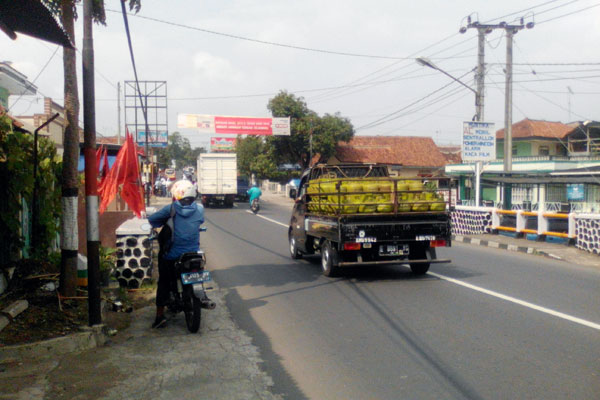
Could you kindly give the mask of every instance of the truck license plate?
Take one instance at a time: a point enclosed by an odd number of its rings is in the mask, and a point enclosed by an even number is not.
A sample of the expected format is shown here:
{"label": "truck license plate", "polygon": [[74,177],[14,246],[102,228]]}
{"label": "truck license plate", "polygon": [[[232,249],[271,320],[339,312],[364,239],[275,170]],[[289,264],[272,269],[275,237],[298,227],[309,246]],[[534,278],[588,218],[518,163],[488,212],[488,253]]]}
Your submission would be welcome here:
{"label": "truck license plate", "polygon": [[182,282],[184,285],[197,283],[201,283],[211,281],[210,271],[204,271],[202,272],[198,272],[182,273],[181,276]]}
{"label": "truck license plate", "polygon": [[384,244],[379,246],[379,255],[384,256],[389,256],[408,255],[409,253],[409,246],[407,245],[394,245]]}

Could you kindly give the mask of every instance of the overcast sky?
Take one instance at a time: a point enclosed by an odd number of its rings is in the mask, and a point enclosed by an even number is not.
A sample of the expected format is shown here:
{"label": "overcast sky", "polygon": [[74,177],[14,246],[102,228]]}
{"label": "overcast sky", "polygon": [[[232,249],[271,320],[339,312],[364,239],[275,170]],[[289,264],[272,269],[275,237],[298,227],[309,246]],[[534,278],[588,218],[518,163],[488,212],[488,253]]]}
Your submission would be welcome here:
{"label": "overcast sky", "polygon": [[[477,33],[474,28],[461,35],[459,29],[470,14],[473,21],[494,24],[504,21],[512,24],[535,21],[534,29],[522,29],[514,37],[513,123],[525,118],[551,121],[600,120],[600,0],[515,1],[511,0],[425,0],[418,2],[391,0],[368,1],[364,0],[186,0],[156,1],[142,0],[141,12],[128,16],[139,80],[167,81],[169,132],[177,131],[177,113],[245,116],[270,116],[266,106],[270,98],[282,90],[304,97],[309,108],[321,114],[337,112],[350,119],[359,135],[430,136],[439,144],[460,144],[462,123],[475,115],[474,93],[437,71],[417,64],[415,58],[423,55],[447,72],[475,89],[473,68],[477,65]],[[96,123],[98,135],[113,136],[118,131],[117,84],[134,78],[119,0],[106,0],[107,26],[94,25],[97,111]],[[10,97],[11,113],[21,115],[42,111],[42,97],[47,96],[63,104],[62,49],[52,44],[22,35],[15,41],[0,33],[0,60],[9,61],[39,87],[38,97]],[[498,29],[486,36],[485,120],[500,129],[504,126],[504,66],[506,58],[505,30]],[[189,130],[180,130],[196,146],[207,146],[209,136]],[[81,50],[82,24],[77,22],[77,47]]]}

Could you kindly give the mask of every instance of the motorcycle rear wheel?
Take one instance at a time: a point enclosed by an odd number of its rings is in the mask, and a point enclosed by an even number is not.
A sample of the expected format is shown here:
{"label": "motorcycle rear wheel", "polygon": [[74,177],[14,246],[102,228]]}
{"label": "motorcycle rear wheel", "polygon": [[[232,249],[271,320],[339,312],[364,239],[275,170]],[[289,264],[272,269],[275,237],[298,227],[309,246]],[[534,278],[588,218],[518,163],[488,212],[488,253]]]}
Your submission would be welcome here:
{"label": "motorcycle rear wheel", "polygon": [[201,320],[201,303],[199,299],[195,297],[191,290],[186,290],[186,293],[184,293],[185,298],[184,303],[185,301],[184,311],[186,322],[187,328],[191,333],[195,333],[199,331]]}
{"label": "motorcycle rear wheel", "polygon": [[257,214],[260,208],[259,203],[257,199],[256,199],[254,200],[253,200],[251,205],[251,209],[253,213]]}

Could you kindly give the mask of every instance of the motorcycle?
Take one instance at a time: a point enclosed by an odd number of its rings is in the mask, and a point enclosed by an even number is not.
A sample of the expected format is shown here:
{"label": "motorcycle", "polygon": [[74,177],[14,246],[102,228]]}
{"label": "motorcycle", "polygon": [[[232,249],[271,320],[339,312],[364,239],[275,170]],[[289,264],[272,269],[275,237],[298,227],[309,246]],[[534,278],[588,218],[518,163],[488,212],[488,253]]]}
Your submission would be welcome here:
{"label": "motorcycle", "polygon": [[252,202],[250,207],[252,212],[255,214],[257,214],[260,209],[259,200],[258,198],[255,198]]}
{"label": "motorcycle", "polygon": [[[212,279],[209,271],[205,271],[206,257],[205,252],[201,249],[196,252],[183,253],[177,260],[174,265],[175,270],[176,282],[172,282],[170,293],[170,299],[166,309],[175,314],[184,311],[187,329],[192,333],[198,332],[200,326],[202,309],[214,309],[217,305],[207,297],[206,290],[211,288],[207,286]],[[159,237],[153,229],[150,238],[152,240]],[[205,232],[206,228],[202,227],[199,232]]]}

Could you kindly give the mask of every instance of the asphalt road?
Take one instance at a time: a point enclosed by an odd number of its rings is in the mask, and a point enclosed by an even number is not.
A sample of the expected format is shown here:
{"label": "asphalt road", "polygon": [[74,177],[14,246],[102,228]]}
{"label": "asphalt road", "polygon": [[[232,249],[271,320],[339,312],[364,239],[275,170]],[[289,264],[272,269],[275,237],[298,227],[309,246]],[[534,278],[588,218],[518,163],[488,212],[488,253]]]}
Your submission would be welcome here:
{"label": "asphalt road", "polygon": [[202,245],[208,254],[208,267],[221,287],[229,290],[227,302],[235,320],[253,339],[265,361],[263,368],[275,381],[275,391],[294,399],[600,399],[600,274],[598,270],[520,253],[460,244],[438,252],[438,256],[454,260],[450,265],[433,265],[428,275],[415,278],[405,266],[394,266],[350,269],[341,277],[332,279],[321,276],[319,258],[291,260],[287,245],[287,225],[291,207],[263,201],[259,216],[249,213],[247,203],[237,203],[235,209],[206,209],[208,232],[202,236]]}

